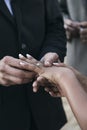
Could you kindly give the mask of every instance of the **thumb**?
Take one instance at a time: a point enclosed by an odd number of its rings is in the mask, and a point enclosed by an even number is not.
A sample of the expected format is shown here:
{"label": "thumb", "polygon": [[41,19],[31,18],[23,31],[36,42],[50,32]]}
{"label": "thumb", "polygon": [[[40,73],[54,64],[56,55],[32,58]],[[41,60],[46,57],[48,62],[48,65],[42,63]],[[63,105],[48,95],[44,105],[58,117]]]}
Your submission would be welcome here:
{"label": "thumb", "polygon": [[58,62],[59,57],[57,53],[49,53],[45,54],[45,56],[41,59],[41,63],[42,61],[44,65],[47,66],[52,66],[54,62]]}
{"label": "thumb", "polygon": [[44,65],[45,66],[51,66],[52,65],[52,61],[49,60],[51,59],[44,57],[40,60]]}
{"label": "thumb", "polygon": [[44,63],[45,66],[52,66],[54,62],[58,62],[58,58],[59,59],[57,54],[53,53],[55,54],[51,54],[46,57]]}

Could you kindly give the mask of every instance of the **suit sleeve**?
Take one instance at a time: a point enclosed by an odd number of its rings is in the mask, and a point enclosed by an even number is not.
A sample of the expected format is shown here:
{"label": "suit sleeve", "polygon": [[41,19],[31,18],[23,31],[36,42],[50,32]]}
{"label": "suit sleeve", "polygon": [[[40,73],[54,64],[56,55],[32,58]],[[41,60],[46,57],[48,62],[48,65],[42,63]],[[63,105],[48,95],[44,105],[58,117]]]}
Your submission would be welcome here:
{"label": "suit sleeve", "polygon": [[46,27],[45,38],[44,43],[42,48],[40,57],[44,56],[44,54],[46,54],[48,52],[56,52],[59,56],[61,61],[63,61],[66,54],[66,37],[64,27],[64,25],[60,9],[58,3],[58,1],[56,0],[46,0],[45,5],[45,9],[46,13],[45,11],[46,16],[45,14],[46,18]]}

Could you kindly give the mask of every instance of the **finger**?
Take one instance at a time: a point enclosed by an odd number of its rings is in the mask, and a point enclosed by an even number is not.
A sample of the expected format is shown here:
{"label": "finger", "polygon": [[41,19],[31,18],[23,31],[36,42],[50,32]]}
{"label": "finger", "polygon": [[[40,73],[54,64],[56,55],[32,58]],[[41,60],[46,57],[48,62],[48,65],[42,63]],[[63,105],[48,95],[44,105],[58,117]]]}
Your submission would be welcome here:
{"label": "finger", "polygon": [[75,28],[71,26],[67,26],[67,27],[66,29],[66,25],[65,27],[66,31],[70,33],[74,31],[75,29]]}
{"label": "finger", "polygon": [[54,62],[58,62],[59,58],[57,54],[51,54],[53,55],[49,55],[46,60],[45,62],[45,66],[48,62],[49,63],[52,65]]}
{"label": "finger", "polygon": [[63,63],[54,63],[52,64],[58,67],[66,67],[68,66]]}
{"label": "finger", "polygon": [[37,83],[43,86],[47,80],[43,77],[42,76],[38,76],[40,77],[37,77]]}
{"label": "finger", "polygon": [[[61,63],[60,59],[58,59],[58,63]],[[54,63],[55,63],[55,62],[54,61]]]}
{"label": "finger", "polygon": [[61,97],[61,94],[59,93],[55,93],[51,91],[48,93],[53,97]]}
{"label": "finger", "polygon": [[40,66],[41,65],[42,67],[42,64],[35,64],[37,65],[25,62],[20,62],[20,64],[21,68],[27,70],[28,71],[32,71],[38,74],[42,72],[42,70]]}
{"label": "finger", "polygon": [[37,78],[37,84],[39,84],[39,85],[44,87],[48,86],[49,89],[52,90],[50,89],[55,89],[54,84],[47,79],[47,78],[40,76]]}
{"label": "finger", "polygon": [[68,26],[72,25],[72,21],[69,19],[64,19],[64,23]]}
{"label": "finger", "polygon": [[10,56],[6,56],[1,60],[3,63],[16,68],[19,68],[19,64],[21,60],[19,59],[14,58]]}
{"label": "finger", "polygon": [[50,92],[57,93],[49,86],[47,87],[46,85],[44,89],[46,92]]}
{"label": "finger", "polygon": [[[28,54],[27,53],[25,58],[22,54],[19,54],[19,57],[20,59],[29,63],[33,63],[31,64],[36,63],[38,62],[35,58]],[[26,59],[26,57],[27,57],[27,58]]]}
{"label": "finger", "polygon": [[81,22],[80,25],[82,27],[87,27],[87,21],[83,21],[85,22]]}
{"label": "finger", "polygon": [[33,92],[37,92],[39,88],[39,86],[37,82],[38,81],[34,81],[32,85],[33,87]]}
{"label": "finger", "polygon": [[45,87],[44,90],[49,93],[51,91],[49,87]]}
{"label": "finger", "polygon": [[22,60],[26,60],[26,57],[21,54],[19,54],[19,58]]}
{"label": "finger", "polygon": [[9,86],[16,85],[14,83],[8,80],[2,80],[1,84],[6,87],[11,87]]}
{"label": "finger", "polygon": [[51,88],[45,87],[44,90],[52,96],[55,97],[60,97],[61,94],[59,92],[55,92],[51,90],[49,89]]}
{"label": "finger", "polygon": [[[0,84],[4,86],[9,87],[10,85],[14,85],[14,83],[9,80],[5,79],[4,78],[1,72],[0,74]],[[7,74],[7,76],[8,76],[8,75]]]}
{"label": "finger", "polygon": [[8,66],[9,65],[5,65],[5,67],[1,70],[4,74],[5,75],[6,74],[17,77],[22,78],[27,78],[32,77],[36,74],[34,72],[30,72],[23,70],[22,70]]}
{"label": "finger", "polygon": [[[46,85],[50,85],[49,84],[45,78],[43,77],[39,77],[35,80],[37,81],[34,81],[32,87],[33,85],[33,89],[35,92],[38,91],[39,87],[44,86],[45,88]],[[48,88],[51,89],[51,87]]]}
{"label": "finger", "polygon": [[82,31],[80,31],[80,36],[87,36],[87,29],[86,29]]}
{"label": "finger", "polygon": [[32,85],[34,89],[35,88],[38,90],[40,86],[43,86],[44,85],[44,81],[43,77],[37,77],[37,78],[33,83]]}
{"label": "finger", "polygon": [[10,75],[6,74],[4,74],[3,76],[2,74],[2,79],[8,81],[9,81],[9,83],[15,84],[19,84],[28,83],[29,82],[29,78],[21,78]]}
{"label": "finger", "polygon": [[74,21],[69,20],[64,23],[69,27],[73,29],[78,28],[80,26],[79,22],[76,22]]}
{"label": "finger", "polygon": [[42,63],[46,66],[51,66],[51,64],[48,59],[47,59],[44,57],[40,60],[41,62]]}
{"label": "finger", "polygon": [[37,63],[38,62],[35,58],[28,54],[26,54],[26,56],[30,62],[30,59],[33,63]]}
{"label": "finger", "polygon": [[53,62],[58,62],[58,60],[59,56],[55,53],[47,53],[44,57],[44,65],[47,66],[52,66]]}

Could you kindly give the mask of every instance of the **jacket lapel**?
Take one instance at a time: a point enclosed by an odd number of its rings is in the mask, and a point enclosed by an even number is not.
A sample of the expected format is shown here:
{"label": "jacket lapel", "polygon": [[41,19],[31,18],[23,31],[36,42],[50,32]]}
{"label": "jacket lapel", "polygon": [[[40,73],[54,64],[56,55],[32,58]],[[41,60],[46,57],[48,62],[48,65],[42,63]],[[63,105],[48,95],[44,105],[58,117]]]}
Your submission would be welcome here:
{"label": "jacket lapel", "polygon": [[[19,37],[19,41],[22,41],[20,39],[21,35],[22,23],[22,19],[20,7],[20,0],[15,0],[15,3],[14,1],[12,2],[13,12],[15,16],[16,24],[18,31],[18,37],[19,35],[18,39]],[[22,42],[20,42],[20,43],[21,43]]]}
{"label": "jacket lapel", "polygon": [[7,16],[7,18],[11,23],[15,24],[14,17],[12,16],[4,2],[4,0],[0,0],[0,10],[3,14],[3,16],[4,14],[6,18]]}

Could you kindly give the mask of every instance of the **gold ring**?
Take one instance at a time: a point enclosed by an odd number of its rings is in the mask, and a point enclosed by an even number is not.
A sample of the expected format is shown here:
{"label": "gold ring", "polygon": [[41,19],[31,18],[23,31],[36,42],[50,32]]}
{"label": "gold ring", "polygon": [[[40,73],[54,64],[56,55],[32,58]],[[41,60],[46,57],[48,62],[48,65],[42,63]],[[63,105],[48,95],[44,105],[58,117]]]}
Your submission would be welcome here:
{"label": "gold ring", "polygon": [[35,65],[39,67],[41,64],[39,62]]}

